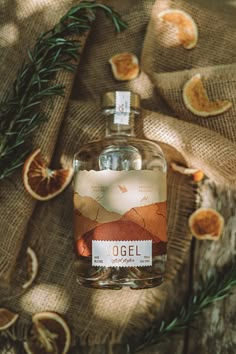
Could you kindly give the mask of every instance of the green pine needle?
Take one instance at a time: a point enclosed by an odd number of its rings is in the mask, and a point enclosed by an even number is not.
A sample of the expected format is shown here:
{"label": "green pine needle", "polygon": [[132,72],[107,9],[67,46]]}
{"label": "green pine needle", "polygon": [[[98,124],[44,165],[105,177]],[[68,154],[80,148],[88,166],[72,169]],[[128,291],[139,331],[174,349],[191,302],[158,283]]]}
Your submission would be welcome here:
{"label": "green pine needle", "polygon": [[5,354],[12,353],[12,349],[14,349],[14,352],[18,354],[26,354],[23,343],[27,338],[29,334],[31,323],[26,322],[19,319],[18,319],[16,323],[8,329],[0,331],[0,352],[1,354]]}
{"label": "green pine needle", "polygon": [[28,60],[22,66],[18,73],[11,92],[4,101],[0,103],[0,180],[10,176],[14,170],[22,165],[26,156],[30,150],[29,141],[33,134],[40,124],[48,118],[40,111],[40,107],[42,100],[64,95],[64,88],[61,84],[55,85],[50,84],[58,71],[65,70],[70,72],[74,72],[77,66],[78,60],[80,55],[81,41],[72,39],[74,35],[82,35],[90,29],[95,18],[96,10],[102,10],[112,21],[117,32],[124,30],[127,26],[118,13],[108,6],[91,1],[82,1],[76,6],[70,9],[55,27],[39,36],[33,49],[27,51]]}

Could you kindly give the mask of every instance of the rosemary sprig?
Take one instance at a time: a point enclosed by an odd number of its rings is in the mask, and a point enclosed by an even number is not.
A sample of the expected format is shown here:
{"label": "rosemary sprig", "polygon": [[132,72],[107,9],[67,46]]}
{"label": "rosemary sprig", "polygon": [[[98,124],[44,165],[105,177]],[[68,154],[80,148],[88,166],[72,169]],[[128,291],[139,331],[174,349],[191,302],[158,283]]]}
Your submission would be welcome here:
{"label": "rosemary sprig", "polygon": [[27,354],[25,350],[23,345],[23,341],[17,340],[18,339],[13,339],[10,337],[5,335],[1,335],[0,338],[0,350],[1,354],[7,354],[12,353],[12,351],[12,350],[16,350],[13,353],[22,354]]}
{"label": "rosemary sprig", "polygon": [[60,84],[50,84],[59,70],[66,70],[72,72],[76,69],[79,56],[79,50],[81,46],[81,40],[72,39],[74,35],[82,35],[90,29],[92,23],[95,18],[96,10],[102,10],[112,21],[118,33],[127,27],[118,13],[108,6],[91,1],[82,1],[76,6],[70,9],[66,15],[62,17],[60,21],[55,27],[39,36],[33,50],[28,50],[28,61],[24,63],[18,73],[11,92],[4,101],[0,103],[0,180],[11,175],[14,170],[23,164],[25,157],[29,150],[26,145],[35,129],[47,118],[40,108],[41,102],[46,98],[51,99],[55,96],[64,96],[64,87]]}
{"label": "rosemary sprig", "polygon": [[29,334],[31,323],[28,323],[19,319],[12,327],[3,331],[0,331],[0,353],[3,354],[7,354],[12,352],[13,348],[17,354],[26,354],[26,352],[23,345],[24,340],[26,340],[29,335]]}
{"label": "rosemary sprig", "polygon": [[160,323],[154,323],[141,339],[137,338],[133,338],[129,341],[130,353],[136,353],[140,351],[144,348],[159,343],[173,335],[181,332],[189,326],[190,322],[194,320],[204,309],[213,303],[221,300],[229,296],[232,290],[236,285],[236,262],[234,264],[221,272],[211,276],[203,286],[188,300],[187,304],[183,305],[176,317],[167,322],[164,320]]}

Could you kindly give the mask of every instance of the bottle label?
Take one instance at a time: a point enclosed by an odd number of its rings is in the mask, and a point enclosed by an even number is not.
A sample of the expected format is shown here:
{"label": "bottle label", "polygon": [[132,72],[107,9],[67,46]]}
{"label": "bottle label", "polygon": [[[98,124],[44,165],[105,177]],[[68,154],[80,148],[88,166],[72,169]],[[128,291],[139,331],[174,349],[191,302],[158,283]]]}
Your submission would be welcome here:
{"label": "bottle label", "polygon": [[76,244],[78,254],[84,256],[92,256],[93,265],[114,266],[133,266],[150,266],[152,260],[151,256],[160,256],[166,254],[167,239],[166,230],[166,174],[158,171],[139,170],[121,171],[104,170],[102,171],[79,171],[76,175],[74,181],[74,215]]}
{"label": "bottle label", "polygon": [[128,91],[116,91],[116,105],[115,109],[116,113],[114,115],[114,124],[118,124],[127,125],[129,124],[130,106],[131,93]]}
{"label": "bottle label", "polygon": [[152,266],[152,240],[136,241],[104,241],[92,240],[92,265],[95,266],[116,267],[139,266]]}

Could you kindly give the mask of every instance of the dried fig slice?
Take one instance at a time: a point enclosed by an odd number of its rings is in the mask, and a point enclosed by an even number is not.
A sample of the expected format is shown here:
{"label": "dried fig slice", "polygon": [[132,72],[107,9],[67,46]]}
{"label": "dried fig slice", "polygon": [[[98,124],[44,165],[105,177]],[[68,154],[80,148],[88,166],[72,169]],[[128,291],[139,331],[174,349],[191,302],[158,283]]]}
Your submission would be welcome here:
{"label": "dried fig slice", "polygon": [[199,208],[190,216],[189,221],[189,225],[191,232],[197,239],[202,240],[206,239],[209,240],[217,240],[221,237],[224,225],[224,220],[221,214],[220,214],[215,210],[211,208]]}
{"label": "dried fig slice", "polygon": [[198,116],[204,117],[213,116],[223,113],[230,109],[232,105],[231,101],[224,100],[220,100],[210,101],[210,100],[204,87],[202,81],[200,74],[196,74],[189,80],[185,84],[183,88],[183,100],[185,105],[187,109],[193,113]]}
{"label": "dried fig slice", "polygon": [[183,46],[186,49],[191,49],[195,47],[197,43],[198,39],[198,29],[196,24],[192,17],[189,14],[182,10],[176,9],[169,9],[159,13],[158,17],[165,26],[165,31],[169,32],[169,35],[176,36],[175,45]]}
{"label": "dried fig slice", "polygon": [[139,67],[139,63],[138,59],[135,55],[131,53],[126,52],[124,53],[116,54],[109,59],[109,63],[111,64],[112,71],[115,79],[119,81],[127,81],[135,79],[139,74],[140,69]]}

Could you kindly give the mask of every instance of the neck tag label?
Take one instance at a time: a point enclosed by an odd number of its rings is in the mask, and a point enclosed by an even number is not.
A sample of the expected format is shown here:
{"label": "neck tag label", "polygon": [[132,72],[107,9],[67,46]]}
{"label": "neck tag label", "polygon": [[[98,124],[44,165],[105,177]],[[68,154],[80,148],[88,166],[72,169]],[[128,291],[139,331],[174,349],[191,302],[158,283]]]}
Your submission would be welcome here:
{"label": "neck tag label", "polygon": [[116,113],[114,115],[114,124],[118,124],[127,125],[129,124],[130,106],[131,94],[129,91],[117,91],[116,94],[116,104],[115,109]]}

